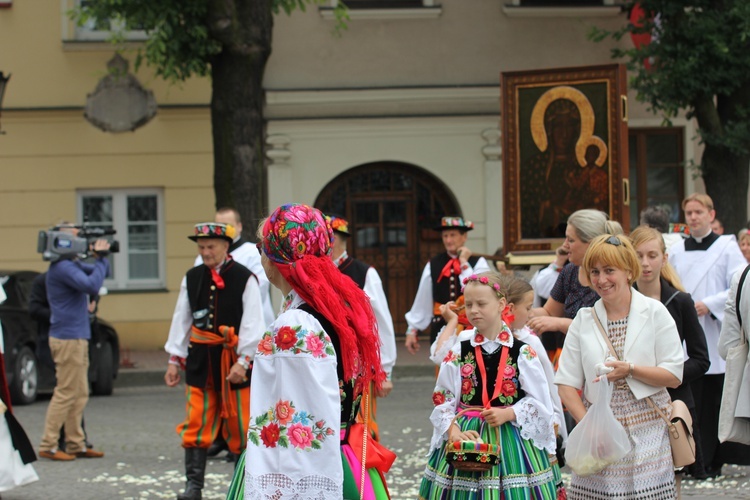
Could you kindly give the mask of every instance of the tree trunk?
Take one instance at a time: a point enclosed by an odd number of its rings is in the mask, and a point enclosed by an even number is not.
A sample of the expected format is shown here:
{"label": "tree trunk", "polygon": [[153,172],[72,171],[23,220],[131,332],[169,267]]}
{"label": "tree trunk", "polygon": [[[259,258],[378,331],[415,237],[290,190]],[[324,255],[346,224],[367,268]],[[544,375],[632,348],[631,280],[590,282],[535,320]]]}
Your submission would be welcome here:
{"label": "tree trunk", "polygon": [[738,155],[733,153],[727,148],[719,146],[706,145],[701,162],[703,179],[706,186],[707,193],[712,199],[715,205],[716,215],[722,222],[725,228],[725,232],[735,234],[747,224],[747,215],[748,185],[750,165],[750,154]]}
{"label": "tree trunk", "polygon": [[258,222],[267,215],[265,143],[265,122],[263,112],[264,99],[263,78],[265,66],[270,55],[273,18],[269,0],[237,0],[233,2],[217,2],[223,5],[216,17],[228,20],[232,24],[220,34],[223,50],[212,59],[212,87],[211,112],[214,158],[214,187],[216,208],[231,207],[237,209],[242,219],[244,235],[254,241]]}

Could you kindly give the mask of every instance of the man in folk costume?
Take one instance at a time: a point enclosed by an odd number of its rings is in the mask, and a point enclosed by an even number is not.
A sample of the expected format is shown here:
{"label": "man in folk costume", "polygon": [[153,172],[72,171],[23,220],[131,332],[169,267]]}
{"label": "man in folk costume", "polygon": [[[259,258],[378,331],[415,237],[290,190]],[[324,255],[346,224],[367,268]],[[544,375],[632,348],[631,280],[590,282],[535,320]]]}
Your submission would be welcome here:
{"label": "man in folk costume", "polygon": [[[254,243],[247,240],[243,235],[243,228],[240,215],[236,209],[228,207],[218,208],[215,215],[214,222],[229,225],[235,228],[235,236],[229,247],[229,253],[234,261],[241,264],[246,267],[255,275],[259,282],[263,309],[263,319],[266,325],[271,324],[275,319],[275,312],[271,301],[270,284],[266,276],[261,263],[260,256]],[[195,261],[195,266],[202,264],[202,257],[198,255]]]}
{"label": "man in folk costume", "polygon": [[683,200],[682,207],[690,232],[690,237],[673,245],[668,251],[669,261],[675,268],[686,289],[692,296],[707,341],[710,363],[709,371],[699,380],[692,382],[692,389],[697,405],[698,420],[697,424],[700,431],[703,455],[707,476],[718,476],[722,466],[729,458],[718,441],[718,417],[724,380],[725,364],[718,351],[718,344],[727,296],[733,274],[747,264],[733,235],[719,236],[711,230],[711,223],[715,217],[713,202],[707,194],[694,193]]}
{"label": "man in folk costume", "polygon": [[[254,243],[248,241],[241,235],[243,231],[240,214],[235,208],[223,207],[216,211],[214,222],[229,225],[235,228],[236,233],[229,247],[229,254],[234,262],[241,264],[249,269],[257,279],[259,283],[263,310],[263,317],[264,325],[269,325],[276,319],[270,296],[270,284],[265,274],[260,260],[260,256]],[[208,456],[213,457],[229,448],[223,438],[220,428],[215,442],[209,447]],[[234,462],[237,456],[229,451],[225,459],[229,462]],[[198,266],[203,263],[202,256],[197,255],[194,266]]]}
{"label": "man in folk costume", "polygon": [[248,421],[251,363],[258,343],[264,331],[263,313],[258,279],[244,266],[232,260],[227,251],[236,234],[234,227],[218,223],[208,222],[195,225],[195,234],[188,237],[197,243],[203,264],[189,270],[183,278],[165,349],[170,355],[165,381],[172,388],[180,382],[180,367],[185,370],[187,400],[187,414],[184,422],[177,426],[185,453],[187,483],[185,492],[178,496],[178,500],[201,500],[204,481],[207,450],[217,436],[220,426],[231,453],[239,454],[245,446]]}
{"label": "man in folk costume", "polygon": [[432,258],[426,265],[421,276],[417,293],[411,309],[405,316],[408,326],[406,333],[406,347],[413,355],[419,350],[418,331],[430,328],[430,343],[434,342],[445,322],[440,313],[440,306],[451,301],[456,302],[459,315],[458,333],[468,324],[462,304],[463,298],[461,291],[463,280],[474,274],[491,271],[484,257],[472,256],[471,250],[465,246],[468,231],[473,230],[473,223],[460,217],[443,217],[440,226],[434,229],[442,233],[442,240],[446,251]]}
{"label": "man in folk costume", "polygon": [[[386,377],[382,384],[382,388],[376,394],[371,394],[370,409],[370,414],[367,419],[369,429],[375,439],[379,441],[379,432],[376,420],[376,398],[385,397],[390,393],[393,387],[392,378],[392,371],[395,364],[397,352],[393,322],[381,279],[376,269],[369,265],[348,255],[347,248],[347,243],[350,236],[348,221],[340,217],[331,215],[328,218],[332,228],[334,237],[331,257],[334,263],[341,272],[351,278],[366,294],[369,298],[378,327],[380,342],[381,365]],[[359,416],[359,421],[364,421],[364,404]]]}

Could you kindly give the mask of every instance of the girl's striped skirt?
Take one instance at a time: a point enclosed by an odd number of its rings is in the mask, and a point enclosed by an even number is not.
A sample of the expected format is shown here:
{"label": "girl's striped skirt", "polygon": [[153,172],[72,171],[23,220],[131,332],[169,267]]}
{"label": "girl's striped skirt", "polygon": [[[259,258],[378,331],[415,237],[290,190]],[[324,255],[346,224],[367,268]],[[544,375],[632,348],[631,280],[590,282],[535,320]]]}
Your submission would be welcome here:
{"label": "girl's striped skirt", "polygon": [[[511,500],[555,500],[557,497],[555,477],[546,451],[537,449],[530,441],[521,438],[519,429],[509,422],[500,426],[500,441],[502,453],[501,463],[485,472],[473,472],[457,470],[446,460],[445,446],[440,447],[431,454],[422,481],[419,493],[419,500],[467,499],[488,500],[506,499]],[[487,425],[477,412],[470,412],[459,417],[455,421],[463,431],[470,430],[478,431],[484,442],[497,444],[497,430]]]}

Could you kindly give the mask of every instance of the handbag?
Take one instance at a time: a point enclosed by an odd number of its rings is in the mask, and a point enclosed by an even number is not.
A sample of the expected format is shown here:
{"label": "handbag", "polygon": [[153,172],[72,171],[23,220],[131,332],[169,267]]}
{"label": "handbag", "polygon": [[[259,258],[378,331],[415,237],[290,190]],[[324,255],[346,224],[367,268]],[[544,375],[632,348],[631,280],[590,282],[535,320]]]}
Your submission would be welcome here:
{"label": "handbag", "polygon": [[750,419],[735,416],[749,351],[747,334],[742,324],[740,305],[741,292],[750,267],[749,265],[743,272],[738,285],[735,304],[737,318],[740,328],[741,340],[739,344],[729,349],[726,359],[725,377],[719,416],[718,438],[720,442],[731,441],[750,445]]}
{"label": "handbag", "polygon": [[[687,407],[683,401],[679,400],[672,401],[672,414],[671,419],[658,408],[650,397],[646,397],[647,401],[656,412],[667,424],[669,438],[674,466],[678,468],[686,466],[694,463],[696,454],[695,444],[692,427],[692,418]],[[604,339],[612,355],[615,359],[619,359],[600,321],[594,311],[593,315],[598,328]]]}

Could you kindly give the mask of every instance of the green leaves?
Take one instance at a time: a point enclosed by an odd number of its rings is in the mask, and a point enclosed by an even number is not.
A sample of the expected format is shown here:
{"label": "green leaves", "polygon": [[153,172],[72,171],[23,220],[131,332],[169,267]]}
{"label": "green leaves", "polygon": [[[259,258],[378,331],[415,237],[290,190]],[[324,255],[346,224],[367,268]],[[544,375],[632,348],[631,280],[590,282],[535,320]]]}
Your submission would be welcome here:
{"label": "green leaves", "polygon": [[[588,34],[590,40],[600,42],[609,38],[615,40],[626,39],[611,51],[614,58],[627,60],[628,68],[633,74],[629,85],[637,91],[639,101],[649,103],[650,109],[669,120],[687,109],[688,117],[695,116],[699,122],[701,137],[706,143],[720,145],[737,152],[750,151],[750,130],[747,111],[750,107],[750,93],[741,91],[750,87],[750,3],[745,0],[641,0],[640,5],[647,14],[641,27],[625,22],[619,30],[611,31],[593,27]],[[651,34],[651,42],[637,49],[629,39],[630,35]],[[636,2],[631,2],[627,7],[632,8]]]}

